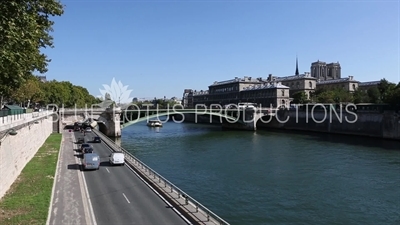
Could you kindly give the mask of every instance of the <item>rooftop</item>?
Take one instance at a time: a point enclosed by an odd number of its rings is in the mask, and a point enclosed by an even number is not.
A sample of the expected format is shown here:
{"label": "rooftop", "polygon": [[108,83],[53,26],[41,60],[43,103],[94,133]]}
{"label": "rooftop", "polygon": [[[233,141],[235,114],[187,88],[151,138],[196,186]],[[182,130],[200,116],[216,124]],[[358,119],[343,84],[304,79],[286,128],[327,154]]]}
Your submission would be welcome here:
{"label": "rooftop", "polygon": [[234,83],[243,82],[247,82],[256,83],[263,82],[263,81],[262,77],[254,78],[246,76],[242,77],[244,78],[240,78],[236,77],[233,79],[228,80],[224,81],[216,81],[212,84],[209,86],[216,86],[225,84]]}
{"label": "rooftop", "polygon": [[258,84],[252,85],[248,87],[245,87],[241,90],[244,91],[256,90],[263,89],[271,89],[276,88],[289,89],[289,87],[281,84],[280,82],[275,82],[277,83],[270,83]]}
{"label": "rooftop", "polygon": [[311,76],[309,73],[305,73],[305,74],[296,75],[283,77],[271,77],[277,81],[285,81],[301,79],[307,78],[308,79],[312,79],[316,80],[316,78],[312,77]]}
{"label": "rooftop", "polygon": [[380,84],[380,81],[372,81],[368,82],[361,82],[360,81],[359,86],[363,86],[376,85]]}
{"label": "rooftop", "polygon": [[353,76],[349,76],[348,78],[344,78],[331,80],[319,81],[317,81],[317,84],[327,84],[336,83],[351,82],[359,83],[360,82],[355,80],[354,81]]}

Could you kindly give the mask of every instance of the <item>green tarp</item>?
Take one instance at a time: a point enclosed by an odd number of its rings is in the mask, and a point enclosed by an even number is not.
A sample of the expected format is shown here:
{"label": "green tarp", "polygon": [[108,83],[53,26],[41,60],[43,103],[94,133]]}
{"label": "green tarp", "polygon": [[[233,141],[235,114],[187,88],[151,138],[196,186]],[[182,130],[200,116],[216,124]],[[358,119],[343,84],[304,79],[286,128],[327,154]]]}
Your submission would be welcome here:
{"label": "green tarp", "polygon": [[17,105],[5,105],[3,110],[7,110],[8,108],[8,115],[14,115],[23,114],[25,111],[25,109]]}

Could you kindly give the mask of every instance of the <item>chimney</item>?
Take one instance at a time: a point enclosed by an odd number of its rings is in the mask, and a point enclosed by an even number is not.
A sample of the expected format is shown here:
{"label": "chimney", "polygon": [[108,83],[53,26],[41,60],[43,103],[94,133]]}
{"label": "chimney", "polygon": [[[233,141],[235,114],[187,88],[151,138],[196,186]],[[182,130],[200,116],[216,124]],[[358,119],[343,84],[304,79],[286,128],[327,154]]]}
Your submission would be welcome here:
{"label": "chimney", "polygon": [[349,80],[353,80],[353,76],[349,76]]}

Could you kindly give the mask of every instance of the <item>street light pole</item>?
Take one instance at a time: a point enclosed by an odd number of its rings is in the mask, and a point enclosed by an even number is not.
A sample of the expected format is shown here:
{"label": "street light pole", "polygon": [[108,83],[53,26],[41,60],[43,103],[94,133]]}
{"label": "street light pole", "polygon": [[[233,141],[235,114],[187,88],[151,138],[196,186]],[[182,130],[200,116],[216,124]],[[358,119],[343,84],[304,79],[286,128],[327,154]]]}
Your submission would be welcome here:
{"label": "street light pole", "polygon": [[3,136],[0,140],[0,145],[2,143],[5,138],[6,138],[8,134],[14,136],[18,134],[14,129],[10,129],[6,131]]}

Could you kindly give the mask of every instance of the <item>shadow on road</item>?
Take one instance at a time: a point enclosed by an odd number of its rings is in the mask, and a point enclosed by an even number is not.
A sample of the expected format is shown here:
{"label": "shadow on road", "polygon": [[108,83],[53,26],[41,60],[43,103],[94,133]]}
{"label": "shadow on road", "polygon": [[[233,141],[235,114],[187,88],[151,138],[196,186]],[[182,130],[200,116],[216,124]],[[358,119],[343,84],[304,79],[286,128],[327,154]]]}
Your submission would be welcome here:
{"label": "shadow on road", "polygon": [[77,164],[70,164],[66,167],[70,170],[81,170],[81,165]]}

